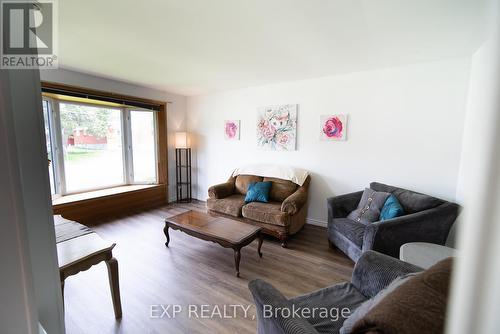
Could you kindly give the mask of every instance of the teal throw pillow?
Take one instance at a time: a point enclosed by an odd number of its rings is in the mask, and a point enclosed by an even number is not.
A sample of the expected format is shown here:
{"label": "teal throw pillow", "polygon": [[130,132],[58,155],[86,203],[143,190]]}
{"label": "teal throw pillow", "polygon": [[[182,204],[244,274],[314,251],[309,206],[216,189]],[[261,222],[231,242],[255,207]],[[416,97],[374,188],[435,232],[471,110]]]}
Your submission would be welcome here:
{"label": "teal throw pillow", "polygon": [[380,215],[380,221],[391,219],[396,217],[404,215],[404,211],[396,196],[395,196],[391,194],[387,199],[385,202]]}
{"label": "teal throw pillow", "polygon": [[245,200],[246,203],[253,202],[266,202],[266,204],[269,200],[269,193],[271,188],[272,182],[257,182],[249,184],[246,195]]}

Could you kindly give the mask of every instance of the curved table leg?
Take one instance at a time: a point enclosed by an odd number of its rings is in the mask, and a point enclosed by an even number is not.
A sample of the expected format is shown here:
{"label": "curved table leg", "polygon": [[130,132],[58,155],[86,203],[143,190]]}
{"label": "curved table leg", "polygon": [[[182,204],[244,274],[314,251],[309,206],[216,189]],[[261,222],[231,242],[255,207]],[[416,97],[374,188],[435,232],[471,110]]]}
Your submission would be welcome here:
{"label": "curved table leg", "polygon": [[165,226],[163,230],[167,240],[165,243],[165,246],[168,247],[169,245],[170,240],[169,233],[169,227],[166,223]]}
{"label": "curved table leg", "polygon": [[259,257],[262,258],[262,254],[261,249],[263,242],[263,237],[261,232],[259,232],[258,237],[258,251],[257,249]]}
{"label": "curved table leg", "polygon": [[65,281],[63,278],[61,281],[61,287],[62,297],[62,301],[63,313],[65,310],[65,306],[64,295],[64,291]]}
{"label": "curved table leg", "polygon": [[234,248],[235,265],[236,271],[236,276],[239,277],[240,277],[239,266],[241,257],[240,248]]}
{"label": "curved table leg", "polygon": [[105,261],[108,269],[108,273],[111,292],[114,310],[115,318],[118,319],[122,317],[121,301],[120,296],[119,284],[118,269],[118,265],[117,261],[113,256],[109,260]]}

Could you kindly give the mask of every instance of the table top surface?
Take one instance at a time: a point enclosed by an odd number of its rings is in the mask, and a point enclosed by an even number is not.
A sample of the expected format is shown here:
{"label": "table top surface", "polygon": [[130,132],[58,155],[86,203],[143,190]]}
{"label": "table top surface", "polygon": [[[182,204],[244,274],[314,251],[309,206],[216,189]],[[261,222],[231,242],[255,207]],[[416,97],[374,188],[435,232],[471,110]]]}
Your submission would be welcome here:
{"label": "table top surface", "polygon": [[115,245],[114,243],[106,241],[99,237],[96,233],[92,232],[92,233],[58,243],[57,244],[57,249],[59,268],[63,269],[101,253],[111,251]]}
{"label": "table top surface", "polygon": [[184,213],[171,217],[165,219],[166,222],[177,227],[182,230],[189,230],[206,236],[224,240],[233,244],[237,244],[257,234],[262,228],[255,226],[215,214],[190,210]]}

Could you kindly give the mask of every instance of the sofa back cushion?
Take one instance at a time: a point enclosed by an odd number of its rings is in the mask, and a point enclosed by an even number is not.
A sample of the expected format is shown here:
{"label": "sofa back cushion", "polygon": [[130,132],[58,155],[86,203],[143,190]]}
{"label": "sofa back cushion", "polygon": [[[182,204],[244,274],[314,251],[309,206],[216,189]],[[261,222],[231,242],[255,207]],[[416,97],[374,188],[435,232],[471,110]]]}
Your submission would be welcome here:
{"label": "sofa back cushion", "polygon": [[357,208],[348,215],[347,218],[366,225],[372,222],[378,221],[380,216],[380,211],[384,205],[387,199],[391,194],[387,192],[383,192],[375,191],[372,189],[365,188],[361,199],[359,203]]}
{"label": "sofa back cushion", "polygon": [[251,183],[248,187],[247,193],[245,199],[245,203],[256,202],[262,202],[266,203],[269,202],[269,195],[272,184],[271,182],[258,182],[256,183]]}
{"label": "sofa back cushion", "polygon": [[239,175],[236,177],[235,184],[235,193],[245,195],[247,194],[248,187],[251,183],[262,182],[263,178],[259,176],[249,175]]}
{"label": "sofa back cushion", "polygon": [[381,210],[379,220],[382,221],[390,219],[404,215],[404,211],[401,205],[398,200],[394,194],[390,194]]}
{"label": "sofa back cushion", "polygon": [[386,192],[391,193],[396,196],[403,208],[405,213],[409,214],[433,208],[445,203],[443,200],[427,195],[405,189],[392,186],[376,182],[372,182],[370,185],[370,188],[376,191],[382,192]]}
{"label": "sofa back cushion", "polygon": [[452,258],[447,258],[404,282],[389,293],[370,309],[364,317],[356,322],[350,332],[351,334],[366,333],[406,333],[410,334],[431,333],[443,333],[444,331],[449,292],[449,288],[453,262]]}
{"label": "sofa back cushion", "polygon": [[297,190],[298,185],[290,181],[276,178],[264,177],[263,182],[272,182],[270,193],[270,201],[282,202]]}

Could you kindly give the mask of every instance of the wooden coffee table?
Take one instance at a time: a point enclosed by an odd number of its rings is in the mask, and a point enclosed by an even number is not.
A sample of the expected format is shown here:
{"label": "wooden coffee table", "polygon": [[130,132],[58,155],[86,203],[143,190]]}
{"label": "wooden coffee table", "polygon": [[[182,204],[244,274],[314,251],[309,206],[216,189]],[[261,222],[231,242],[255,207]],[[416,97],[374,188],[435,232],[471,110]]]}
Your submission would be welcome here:
{"label": "wooden coffee table", "polygon": [[165,223],[164,232],[167,240],[165,244],[168,248],[170,242],[169,229],[179,230],[199,239],[215,242],[225,248],[232,248],[234,252],[236,275],[239,278],[239,265],[241,256],[240,252],[241,248],[249,244],[257,238],[259,239],[258,250],[259,257],[262,257],[261,248],[263,241],[262,235],[260,227],[255,226],[240,222],[224,217],[209,213],[190,210],[190,211],[165,219]]}

